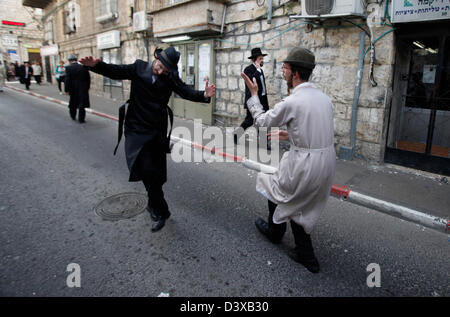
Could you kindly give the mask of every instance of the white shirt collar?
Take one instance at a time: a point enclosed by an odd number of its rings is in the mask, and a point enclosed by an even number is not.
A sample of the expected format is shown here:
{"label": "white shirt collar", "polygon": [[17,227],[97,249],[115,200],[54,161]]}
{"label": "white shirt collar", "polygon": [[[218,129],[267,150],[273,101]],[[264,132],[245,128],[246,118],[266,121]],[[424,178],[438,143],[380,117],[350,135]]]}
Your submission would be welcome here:
{"label": "white shirt collar", "polygon": [[257,70],[257,71],[261,72],[262,71],[260,67],[259,69],[254,62],[253,65],[255,65],[255,66]]}
{"label": "white shirt collar", "polygon": [[304,88],[313,88],[314,86],[309,82],[305,82],[303,83],[298,85],[293,89],[292,94],[297,92],[299,89]]}

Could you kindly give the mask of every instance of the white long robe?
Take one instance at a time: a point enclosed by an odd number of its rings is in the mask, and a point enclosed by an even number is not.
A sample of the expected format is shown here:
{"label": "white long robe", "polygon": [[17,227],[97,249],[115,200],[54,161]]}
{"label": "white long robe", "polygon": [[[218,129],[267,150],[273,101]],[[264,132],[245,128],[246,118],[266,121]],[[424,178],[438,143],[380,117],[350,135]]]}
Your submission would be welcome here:
{"label": "white long robe", "polygon": [[258,173],[256,190],[278,205],[273,216],[274,223],[282,223],[291,220],[302,226],[309,235],[325,206],[330,192],[335,173],[336,157],[334,144],[333,104],[328,96],[308,83],[304,83],[295,87],[290,95],[267,112],[264,112],[257,96],[250,98],[246,104],[253,115],[255,127],[280,127],[286,124],[289,135],[290,150],[284,154],[280,162],[278,171],[273,174]]}

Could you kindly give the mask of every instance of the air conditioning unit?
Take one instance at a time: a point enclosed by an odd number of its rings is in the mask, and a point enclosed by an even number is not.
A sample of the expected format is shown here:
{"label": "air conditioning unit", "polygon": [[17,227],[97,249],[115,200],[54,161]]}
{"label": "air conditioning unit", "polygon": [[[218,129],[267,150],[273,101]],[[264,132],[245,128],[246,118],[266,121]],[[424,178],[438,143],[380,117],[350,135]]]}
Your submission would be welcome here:
{"label": "air conditioning unit", "polygon": [[140,11],[133,14],[133,31],[135,32],[146,31],[150,29],[151,25],[151,20],[150,15],[149,15],[144,11]]}
{"label": "air conditioning unit", "polygon": [[301,4],[302,10],[300,17],[305,18],[314,18],[321,17],[321,18],[345,16],[366,16],[365,4],[365,0],[301,0]]}

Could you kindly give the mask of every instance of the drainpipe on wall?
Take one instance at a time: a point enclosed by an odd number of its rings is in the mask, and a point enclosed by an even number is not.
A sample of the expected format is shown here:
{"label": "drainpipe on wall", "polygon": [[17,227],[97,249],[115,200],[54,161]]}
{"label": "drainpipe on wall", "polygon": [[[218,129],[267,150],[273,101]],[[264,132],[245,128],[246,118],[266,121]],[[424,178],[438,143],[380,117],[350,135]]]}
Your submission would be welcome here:
{"label": "drainpipe on wall", "polygon": [[362,78],[364,62],[364,53],[365,37],[366,33],[361,31],[360,36],[360,43],[358,65],[358,69],[355,89],[352,109],[352,113],[350,135],[350,147],[344,146],[340,146],[339,157],[341,159],[348,160],[352,160],[354,156],[355,145],[356,141],[357,114]]}
{"label": "drainpipe on wall", "polygon": [[274,0],[269,0],[268,9],[268,13],[267,24],[271,24],[272,15],[273,1]]}
{"label": "drainpipe on wall", "polygon": [[225,3],[224,6],[222,21],[221,28],[221,34],[223,34],[225,22],[227,7],[227,3]]}

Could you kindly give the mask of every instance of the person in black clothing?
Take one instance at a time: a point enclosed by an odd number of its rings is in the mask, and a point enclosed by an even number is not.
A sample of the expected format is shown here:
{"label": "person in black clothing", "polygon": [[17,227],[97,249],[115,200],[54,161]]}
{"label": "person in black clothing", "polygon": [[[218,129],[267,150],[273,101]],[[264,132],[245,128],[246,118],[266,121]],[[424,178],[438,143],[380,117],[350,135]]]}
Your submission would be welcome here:
{"label": "person in black clothing", "polygon": [[31,78],[33,75],[33,70],[28,61],[24,62],[24,65],[20,66],[19,70],[20,82],[23,84],[25,84],[26,90],[30,90],[29,89],[31,82]]}
{"label": "person in black clothing", "polygon": [[[253,63],[248,66],[244,69],[244,73],[249,77],[252,82],[255,77],[258,85],[258,96],[261,103],[264,111],[268,111],[269,107],[267,96],[267,91],[265,81],[265,77],[262,68],[264,64],[264,56],[267,56],[267,54],[263,54],[260,48],[253,48],[251,51],[251,56],[247,59],[251,59]],[[245,96],[244,107],[247,113],[245,119],[241,124],[239,129],[234,133],[234,143],[237,144],[237,140],[243,133],[246,129],[253,125],[253,118],[250,112],[247,107],[247,102],[250,97],[251,99],[251,94],[247,86],[245,88]],[[269,150],[269,143],[268,148]]]}
{"label": "person in black clothing", "polygon": [[65,91],[69,93],[70,97],[69,104],[69,110],[70,116],[74,121],[76,118],[77,110],[78,108],[78,119],[79,123],[85,123],[85,118],[86,114],[85,109],[90,107],[89,93],[90,83],[90,76],[88,68],[78,63],[76,55],[71,55],[68,60],[69,60],[70,64],[66,69],[65,86]]}
{"label": "person in black clothing", "polygon": [[170,215],[168,205],[165,199],[162,187],[167,180],[167,166],[166,157],[170,150],[170,132],[167,136],[168,116],[173,120],[173,113],[167,105],[173,91],[185,99],[197,102],[210,102],[211,97],[215,95],[215,85],[210,85],[206,82],[205,91],[192,90],[179,78],[177,66],[181,54],[172,47],[165,49],[156,49],[154,54],[155,60],[151,63],[137,59],[133,64],[121,65],[107,64],[90,56],[79,60],[83,65],[89,66],[91,71],[116,80],[131,79],[131,91],[126,114],[119,113],[119,130],[121,126],[120,118],[124,116],[125,136],[125,150],[128,168],[130,172],[129,181],[143,181],[149,197],[147,210],[155,223],[152,228],[153,232],[160,230],[165,224]]}

